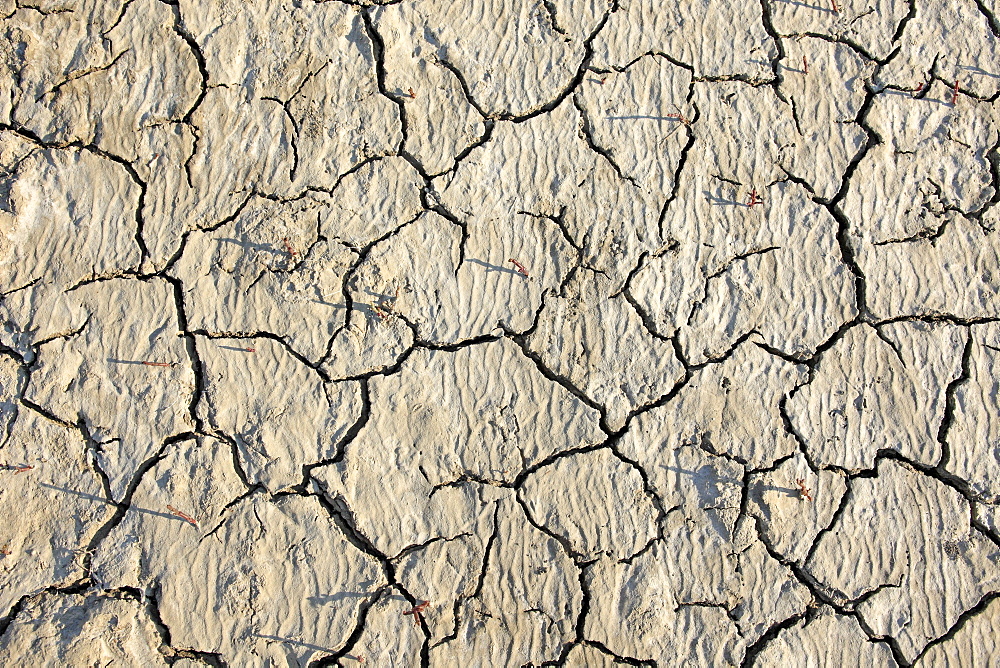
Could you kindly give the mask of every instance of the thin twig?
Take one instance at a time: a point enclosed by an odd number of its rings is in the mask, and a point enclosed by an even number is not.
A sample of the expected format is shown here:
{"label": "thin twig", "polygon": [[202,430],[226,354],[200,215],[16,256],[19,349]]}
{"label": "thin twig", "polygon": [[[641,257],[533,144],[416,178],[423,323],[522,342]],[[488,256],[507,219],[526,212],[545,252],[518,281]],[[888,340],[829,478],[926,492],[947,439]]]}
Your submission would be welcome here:
{"label": "thin twig", "polygon": [[197,522],[194,518],[179,510],[170,505],[167,505],[167,508],[172,514],[196,527],[199,526]]}
{"label": "thin twig", "polygon": [[509,262],[513,263],[517,271],[527,277],[529,274],[525,266],[513,258],[509,258]]}
{"label": "thin twig", "polygon": [[415,624],[419,626],[421,619],[421,614],[429,605],[429,601],[425,600],[410,609],[403,612],[402,615],[413,615]]}

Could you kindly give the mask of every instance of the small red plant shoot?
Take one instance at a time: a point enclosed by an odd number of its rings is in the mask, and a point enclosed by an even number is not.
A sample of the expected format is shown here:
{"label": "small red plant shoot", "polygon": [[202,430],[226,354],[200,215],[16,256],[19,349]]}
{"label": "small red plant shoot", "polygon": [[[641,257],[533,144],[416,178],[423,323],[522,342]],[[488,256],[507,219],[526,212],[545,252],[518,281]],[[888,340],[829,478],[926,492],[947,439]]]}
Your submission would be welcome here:
{"label": "small red plant shoot", "polygon": [[803,72],[804,74],[808,74],[808,64],[807,59],[805,55],[804,54],[802,58],[803,68]]}
{"label": "small red plant shoot", "polygon": [[22,464],[20,465],[13,465],[4,463],[0,465],[4,470],[13,471],[15,475],[29,471],[35,468],[31,465]]}
{"label": "small red plant shoot", "polygon": [[162,367],[172,367],[177,363],[169,362],[160,362],[142,361],[142,364],[147,366]]}
{"label": "small red plant shoot", "polygon": [[813,501],[813,497],[811,495],[811,490],[805,486],[805,479],[796,479],[796,483],[798,487],[799,498],[808,501]]}
{"label": "small red plant shoot", "polygon": [[408,89],[408,93],[411,99],[415,99],[416,98],[416,94],[413,88],[411,87],[409,88]]}
{"label": "small red plant shoot", "polygon": [[384,322],[386,321],[395,314],[395,307],[398,300],[400,290],[397,286],[394,297],[390,300],[382,300],[372,306],[372,312]]}
{"label": "small red plant shoot", "polygon": [[957,104],[959,92],[959,83],[957,79],[955,80],[950,101],[950,104],[953,105]]}
{"label": "small red plant shoot", "polygon": [[526,277],[530,276],[525,266],[516,260],[511,257],[508,261],[512,263],[515,267],[517,271]]}
{"label": "small red plant shoot", "polygon": [[429,605],[429,601],[425,600],[410,609],[403,612],[402,615],[413,615],[415,624],[419,626],[421,618],[421,615]]}
{"label": "small red plant shoot", "polygon": [[837,0],[831,0],[834,13],[839,13],[840,10],[836,1]]}
{"label": "small red plant shoot", "polygon": [[196,520],[191,516],[186,514],[170,505],[167,505],[167,510],[177,517],[189,523],[193,526],[197,528],[198,525]]}
{"label": "small red plant shoot", "polygon": [[749,209],[756,205],[761,203],[764,201],[759,197],[755,188],[752,189],[746,205]]}
{"label": "small red plant shoot", "polygon": [[677,121],[686,126],[691,126],[692,122],[689,118],[685,117],[678,106],[672,103],[671,105],[675,110],[676,113],[671,113],[666,115],[666,118],[672,119]]}
{"label": "small red plant shoot", "polygon": [[292,257],[295,257],[299,254],[294,249],[287,238],[283,238],[283,242],[285,247],[286,252]]}
{"label": "small red plant shoot", "polygon": [[248,348],[244,348],[245,351],[249,353],[254,353],[256,352],[255,348],[249,347]]}

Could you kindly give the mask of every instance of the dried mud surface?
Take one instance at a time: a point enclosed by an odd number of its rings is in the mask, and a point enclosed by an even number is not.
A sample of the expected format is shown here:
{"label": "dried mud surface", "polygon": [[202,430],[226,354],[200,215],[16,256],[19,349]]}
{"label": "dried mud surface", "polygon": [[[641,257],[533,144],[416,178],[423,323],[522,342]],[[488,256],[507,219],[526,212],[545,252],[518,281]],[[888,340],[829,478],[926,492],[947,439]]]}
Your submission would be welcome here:
{"label": "dried mud surface", "polygon": [[635,0],[214,0],[0,0],[0,633],[2,666],[988,666],[1000,661],[1000,4],[993,0],[696,0],[669,4]]}

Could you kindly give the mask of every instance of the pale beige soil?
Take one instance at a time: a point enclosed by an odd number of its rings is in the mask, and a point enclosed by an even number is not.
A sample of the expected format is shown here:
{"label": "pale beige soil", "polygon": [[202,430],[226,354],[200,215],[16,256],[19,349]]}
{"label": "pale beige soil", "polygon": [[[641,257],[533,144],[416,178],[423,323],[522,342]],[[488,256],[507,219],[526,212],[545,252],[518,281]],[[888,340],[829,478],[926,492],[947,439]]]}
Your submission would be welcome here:
{"label": "pale beige soil", "polygon": [[351,0],[0,0],[0,665],[7,666],[702,666],[986,666],[1000,664],[1000,6],[995,0]]}

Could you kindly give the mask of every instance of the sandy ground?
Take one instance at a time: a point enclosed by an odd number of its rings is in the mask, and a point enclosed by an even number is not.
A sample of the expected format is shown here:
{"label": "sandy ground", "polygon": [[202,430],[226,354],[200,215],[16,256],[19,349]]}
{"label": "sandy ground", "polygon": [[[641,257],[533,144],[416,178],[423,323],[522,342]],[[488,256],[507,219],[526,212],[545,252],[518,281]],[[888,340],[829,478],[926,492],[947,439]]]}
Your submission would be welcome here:
{"label": "sandy ground", "polygon": [[1000,665],[1000,3],[995,0],[611,0],[404,0],[394,3],[284,0],[0,0],[0,665],[9,666],[892,666]]}

